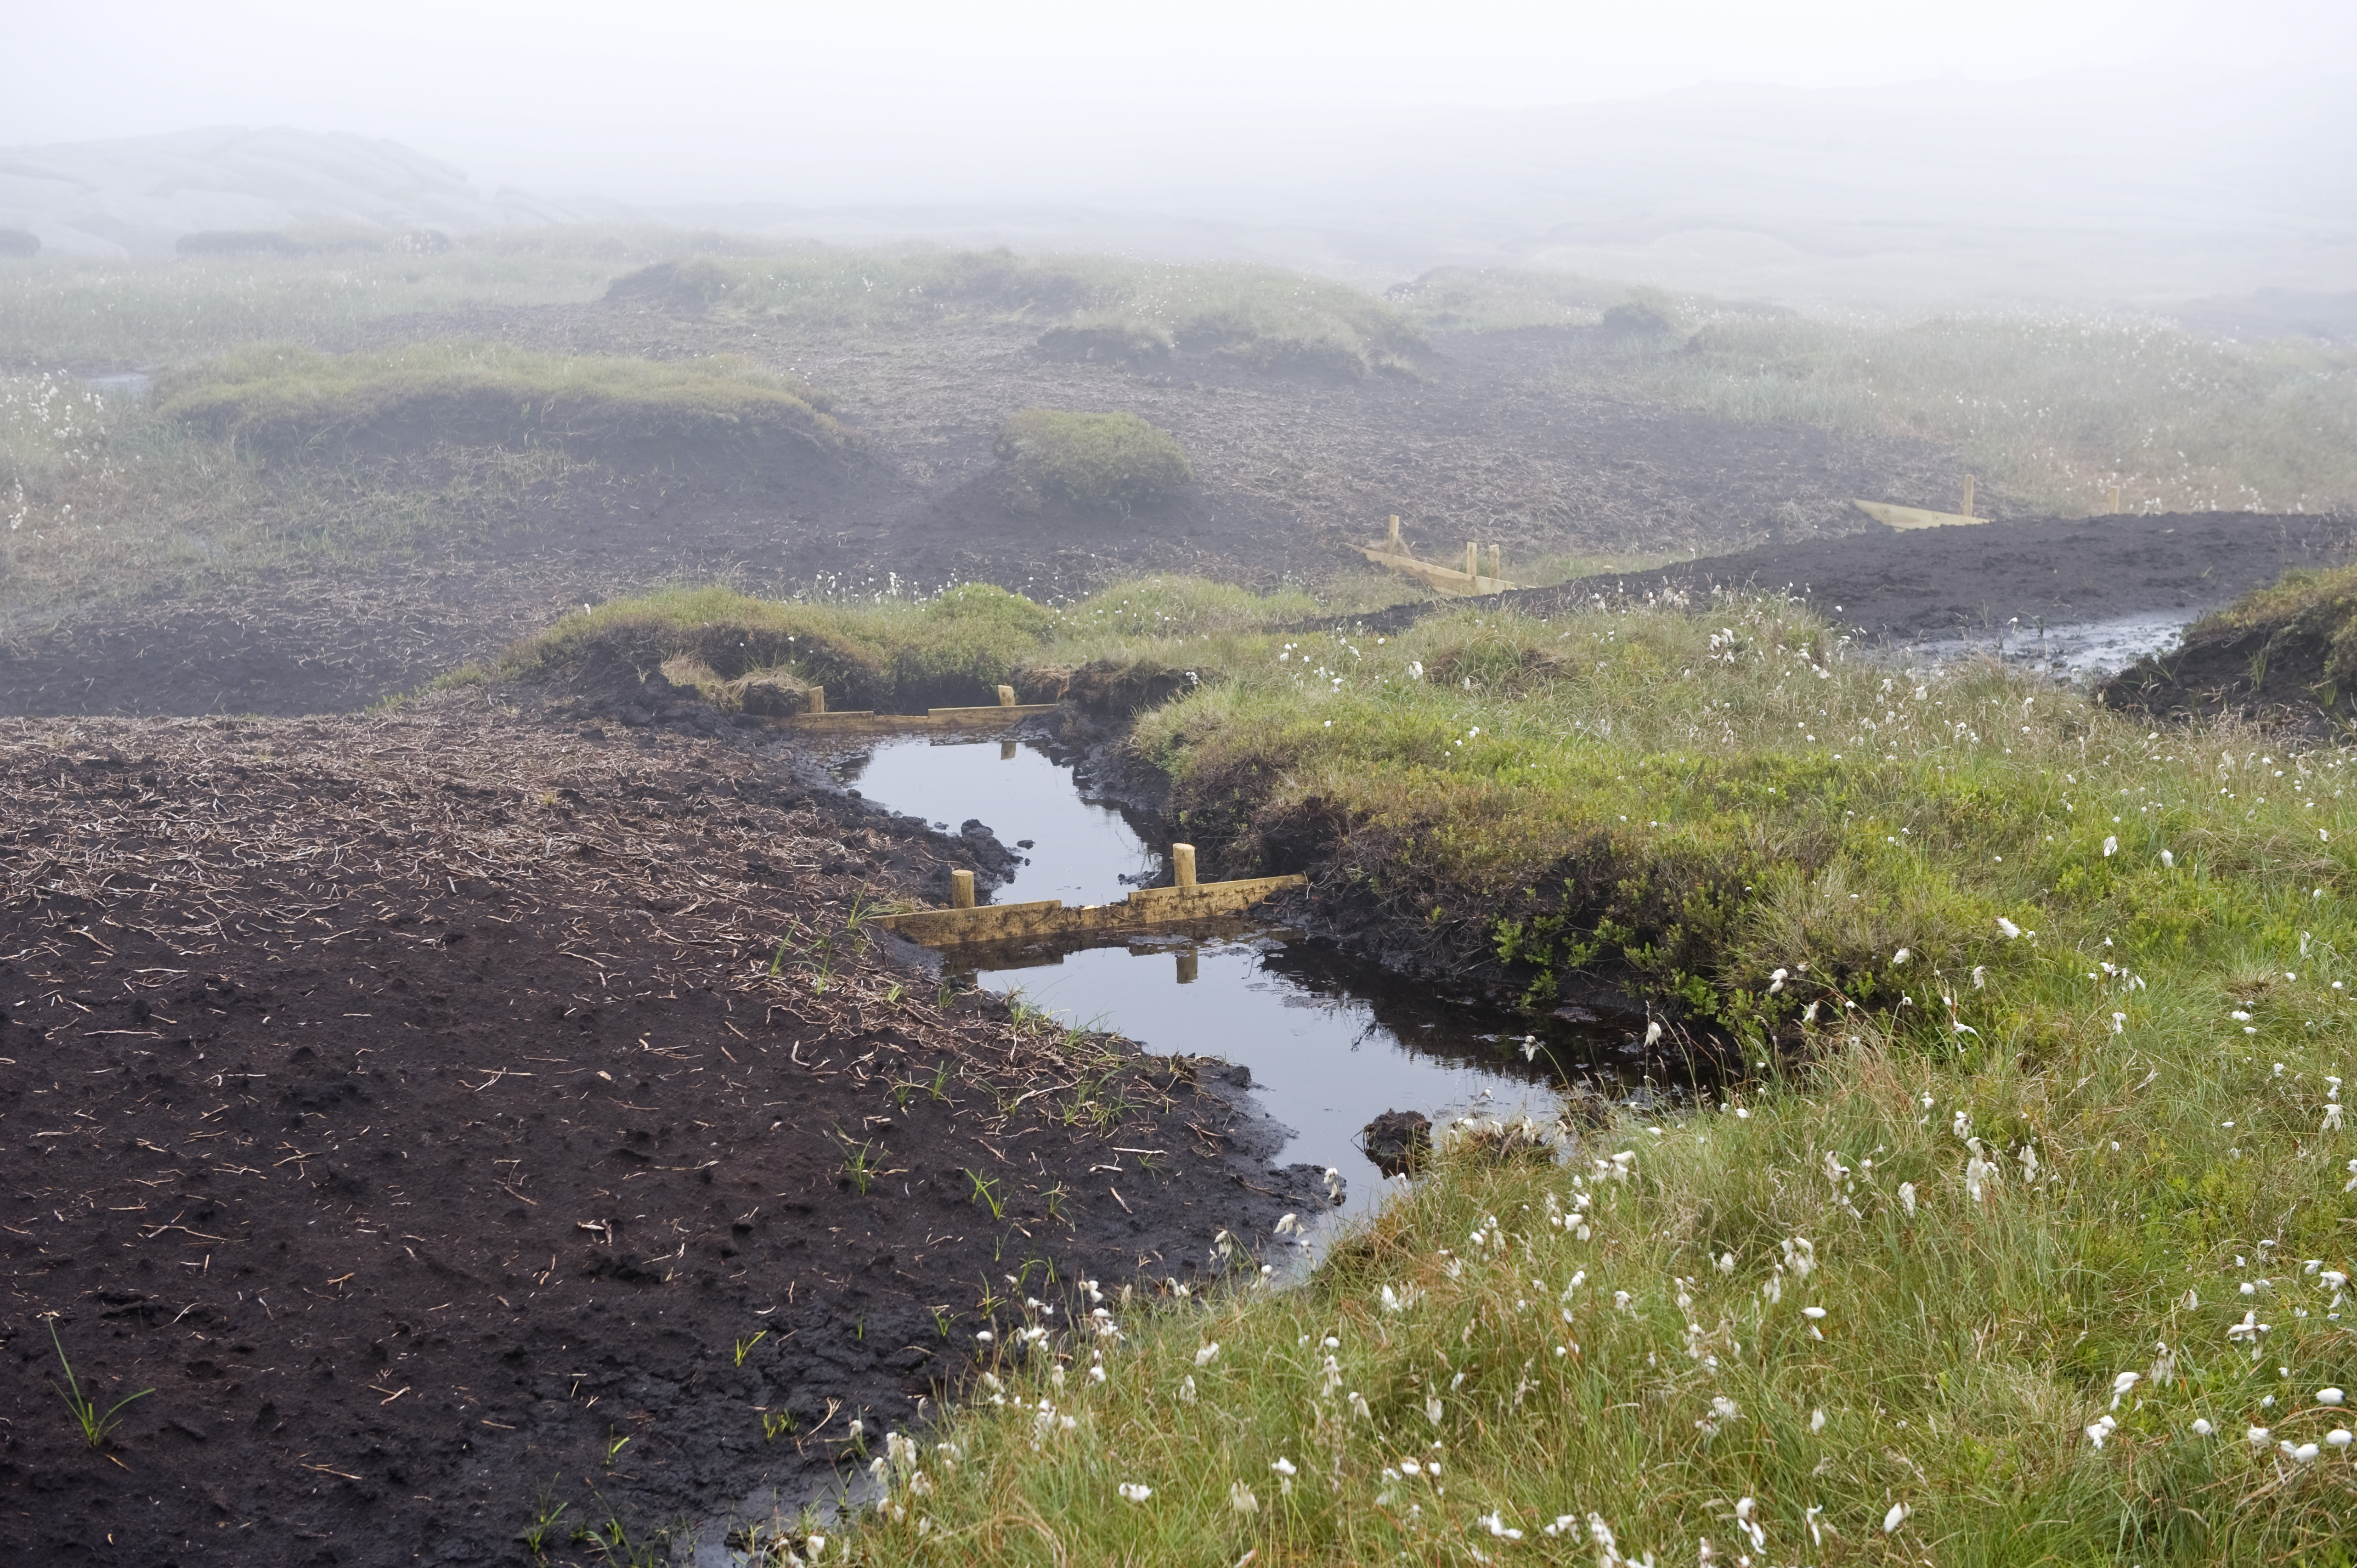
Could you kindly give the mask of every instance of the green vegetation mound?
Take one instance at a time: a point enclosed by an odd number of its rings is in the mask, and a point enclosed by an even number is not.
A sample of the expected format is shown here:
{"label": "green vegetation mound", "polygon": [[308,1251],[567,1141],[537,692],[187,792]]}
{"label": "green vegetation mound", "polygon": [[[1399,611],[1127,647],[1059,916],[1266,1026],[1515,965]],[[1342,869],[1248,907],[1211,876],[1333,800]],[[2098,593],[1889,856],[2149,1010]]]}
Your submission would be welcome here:
{"label": "green vegetation mound", "polygon": [[891,330],[970,319],[1056,318],[1037,338],[1042,351],[1059,358],[1148,363],[1176,350],[1208,354],[1255,369],[1355,377],[1409,368],[1426,343],[1408,314],[1347,285],[1263,266],[1155,264],[1114,258],[917,250],[879,254],[810,245],[770,255],[704,256],[657,263],[615,280],[605,297],[615,306],[732,313],[791,322],[801,328]]}
{"label": "green vegetation mound", "polygon": [[803,383],[774,378],[731,356],[676,361],[551,354],[456,341],[336,356],[285,345],[254,347],[163,378],[157,387],[158,410],[167,417],[277,456],[315,448],[390,450],[447,441],[462,445],[603,446],[617,441],[740,446],[784,440],[837,457],[857,451],[858,439],[824,413],[826,398]]}
{"label": "green vegetation mound", "polygon": [[2322,571],[2298,570],[2186,628],[2175,651],[2147,656],[2104,684],[2098,699],[2111,708],[2142,714],[2157,721],[2233,717],[2312,736],[2345,736],[2357,723],[2357,564]]}
{"label": "green vegetation mound", "polygon": [[987,704],[1020,662],[1036,657],[1059,622],[1058,612],[990,585],[966,585],[921,602],[890,597],[866,604],[764,600],[718,587],[670,589],[573,614],[504,654],[498,668],[503,675],[551,682],[594,685],[661,669],[676,684],[694,687],[725,711],[793,712],[809,686],[823,686],[830,708],[920,712],[931,705]]}
{"label": "green vegetation mound", "polygon": [[1169,435],[1127,413],[1087,413],[1031,408],[1010,417],[999,430],[995,447],[1002,465],[1002,493],[1008,505],[1018,511],[1036,512],[1051,501],[1085,509],[1129,508],[1163,499],[1194,478],[1183,451]]}
{"label": "green vegetation mound", "polygon": [[[1542,622],[1465,609],[1386,638],[1282,628],[1281,611],[1125,589],[1071,613],[1043,657],[1163,661],[1199,679],[1140,721],[1136,742],[1174,776],[1173,808],[1223,872],[1307,870],[1318,917],[1450,977],[1508,974],[1543,1008],[1601,982],[1645,994],[1672,1049],[1697,1018],[1731,1047],[1693,1093],[1440,1129],[1430,1169],[1332,1244],[1303,1289],[1273,1291],[1239,1250],[1232,1290],[1073,1285],[1068,1313],[985,1290],[972,1305],[982,1376],[922,1443],[886,1439],[874,1501],[827,1548],[851,1563],[1225,1562],[1700,1561],[2018,1563],[2347,1562],[2357,1339],[2349,1326],[2357,1130],[2343,1122],[2357,1030],[2357,801],[2344,799],[2352,758],[2224,723],[2160,732],[1996,664],[1912,671],[1863,657],[1826,625],[1777,597],[1602,604]],[[2286,601],[2332,602],[2312,581],[2284,585]]]}

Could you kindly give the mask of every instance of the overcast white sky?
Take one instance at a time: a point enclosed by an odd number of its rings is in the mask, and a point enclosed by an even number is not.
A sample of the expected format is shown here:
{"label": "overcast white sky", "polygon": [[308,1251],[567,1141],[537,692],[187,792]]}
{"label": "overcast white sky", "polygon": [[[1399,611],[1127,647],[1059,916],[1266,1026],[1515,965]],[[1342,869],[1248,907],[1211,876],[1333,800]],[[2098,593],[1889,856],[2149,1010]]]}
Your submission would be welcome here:
{"label": "overcast white sky", "polygon": [[1281,0],[1198,0],[1158,7],[1066,0],[1006,4],[598,0],[87,0],[69,5],[0,0],[0,145],[76,141],[230,123],[385,135],[457,163],[479,180],[644,200],[790,199],[812,189],[815,166],[875,153],[878,199],[945,198],[920,177],[926,147],[953,147],[967,173],[991,154],[1039,164],[1110,135],[1165,145],[1175,132],[1336,125],[1424,109],[1512,107],[1631,98],[1710,81],[1835,89],[1943,76],[2006,81],[2076,70],[2345,70],[2357,61],[2357,7],[2343,0],[1882,0],[1453,1],[1287,4]]}

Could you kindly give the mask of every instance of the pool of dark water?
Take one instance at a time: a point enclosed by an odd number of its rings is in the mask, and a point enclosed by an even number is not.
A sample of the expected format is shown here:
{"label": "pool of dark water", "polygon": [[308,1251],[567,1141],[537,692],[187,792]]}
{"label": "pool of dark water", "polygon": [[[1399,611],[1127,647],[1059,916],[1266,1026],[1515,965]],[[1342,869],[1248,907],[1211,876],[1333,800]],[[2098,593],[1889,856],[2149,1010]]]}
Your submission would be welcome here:
{"label": "pool of dark water", "polygon": [[[1358,1145],[1361,1129],[1384,1111],[1420,1111],[1438,1124],[1466,1114],[1555,1116],[1560,1088],[1579,1079],[1608,1094],[1643,1089],[1620,1064],[1622,1034],[1532,1021],[1442,996],[1283,928],[1239,923],[1224,929],[1131,938],[1094,946],[944,957],[948,972],[1066,1020],[1128,1036],[1153,1052],[1213,1055],[1249,1067],[1262,1104],[1295,1134],[1282,1158],[1337,1168],[1348,1181],[1345,1212],[1365,1212],[1379,1200],[1386,1179]],[[1028,860],[996,901],[1060,898],[1068,904],[1114,902],[1160,876],[1166,854],[1118,809],[1081,798],[1071,771],[1034,741],[942,742],[911,736],[883,741],[837,759],[835,777],[876,802],[951,829],[976,818]]]}

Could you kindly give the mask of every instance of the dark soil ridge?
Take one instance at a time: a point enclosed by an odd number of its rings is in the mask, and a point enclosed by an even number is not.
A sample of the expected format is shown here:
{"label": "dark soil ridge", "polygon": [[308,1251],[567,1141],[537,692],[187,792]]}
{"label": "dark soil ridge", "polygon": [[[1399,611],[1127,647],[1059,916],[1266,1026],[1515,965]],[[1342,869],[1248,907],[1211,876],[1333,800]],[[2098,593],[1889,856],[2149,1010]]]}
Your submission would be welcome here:
{"label": "dark soil ridge", "polygon": [[[1266,1165],[1281,1137],[1207,1065],[1090,1052],[979,997],[937,1006],[931,983],[844,936],[859,899],[985,865],[984,849],[811,784],[798,752],[664,715],[629,736],[560,720],[524,692],[446,693],[390,715],[316,722],[19,722],[1,731],[0,1153],[10,1194],[0,1327],[0,1503],[26,1560],[264,1564],[507,1562],[538,1489],[641,1523],[718,1512],[763,1486],[798,1496],[835,1475],[850,1415],[898,1427],[955,1379],[1006,1273],[1028,1284],[1200,1275],[1218,1229],[1258,1241],[1280,1212],[1321,1206],[1311,1171]],[[83,1383],[110,1399],[151,1385],[104,1455],[70,1442],[45,1320],[55,1320]],[[995,1184],[1004,1219],[976,1201],[969,1168]],[[761,1415],[792,1414],[796,1431],[765,1440]]]}
{"label": "dark soil ridge", "polygon": [[2177,650],[2143,658],[2098,686],[2097,700],[2113,708],[2173,725],[2225,720],[2251,724],[2285,736],[2318,741],[2347,739],[2357,727],[2357,663],[2351,628],[2357,623],[2357,603],[2346,594],[2333,594],[2287,612],[2245,618],[2240,615],[2214,617],[2188,627]]}
{"label": "dark soil ridge", "polygon": [[[1708,557],[1643,572],[1597,575],[1559,585],[1448,603],[1543,617],[1589,603],[1672,595],[1702,608],[1713,588],[1790,592],[1856,638],[1884,646],[1967,637],[2031,636],[2040,621],[2049,628],[2146,615],[2181,614],[2189,620],[2278,578],[2287,569],[2339,564],[2357,544],[2357,519],[2343,515],[2215,512],[2082,518],[2034,518],[1904,532],[1876,526],[1854,535]],[[1395,631],[1444,606],[1420,602],[1351,621],[1379,631]]]}

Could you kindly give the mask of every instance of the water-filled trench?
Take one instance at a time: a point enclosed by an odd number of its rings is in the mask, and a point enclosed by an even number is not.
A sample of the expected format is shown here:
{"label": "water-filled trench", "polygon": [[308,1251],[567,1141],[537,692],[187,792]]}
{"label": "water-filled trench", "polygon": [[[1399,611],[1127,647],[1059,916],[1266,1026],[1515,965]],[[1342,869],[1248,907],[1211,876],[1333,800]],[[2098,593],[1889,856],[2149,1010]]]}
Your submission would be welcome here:
{"label": "water-filled trench", "polygon": [[[1379,1202],[1385,1178],[1358,1144],[1361,1129],[1384,1111],[1420,1111],[1439,1125],[1461,1114],[1554,1116],[1556,1087],[1577,1079],[1609,1095],[1644,1094],[1647,1085],[1620,1060],[1623,1031],[1530,1020],[1439,994],[1280,927],[1240,922],[1217,933],[1137,937],[1075,950],[1041,947],[963,963],[953,951],[944,959],[951,973],[1022,1000],[1064,1022],[1120,1033],[1153,1053],[1218,1056],[1249,1068],[1261,1105],[1294,1134],[1280,1159],[1337,1168],[1348,1181],[1343,1213],[1363,1213]],[[1163,874],[1165,852],[1117,809],[1082,799],[1071,773],[1036,741],[939,742],[903,736],[840,757],[834,776],[872,801],[951,829],[976,818],[1028,860],[996,902],[1060,898],[1069,905],[1113,903]]]}

